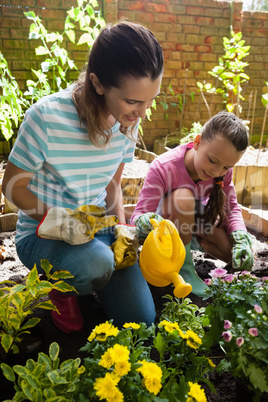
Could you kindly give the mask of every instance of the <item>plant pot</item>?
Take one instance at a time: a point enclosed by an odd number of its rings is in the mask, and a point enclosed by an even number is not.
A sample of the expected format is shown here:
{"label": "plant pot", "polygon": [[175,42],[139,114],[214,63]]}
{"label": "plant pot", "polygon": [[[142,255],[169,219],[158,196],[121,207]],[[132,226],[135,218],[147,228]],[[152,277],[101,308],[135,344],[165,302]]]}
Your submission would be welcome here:
{"label": "plant pot", "polygon": [[[254,395],[255,395],[254,391],[250,390],[245,382],[239,378],[235,378],[236,382],[236,402],[253,402]],[[266,393],[265,393],[261,395],[259,402],[267,402],[268,400],[268,394]]]}

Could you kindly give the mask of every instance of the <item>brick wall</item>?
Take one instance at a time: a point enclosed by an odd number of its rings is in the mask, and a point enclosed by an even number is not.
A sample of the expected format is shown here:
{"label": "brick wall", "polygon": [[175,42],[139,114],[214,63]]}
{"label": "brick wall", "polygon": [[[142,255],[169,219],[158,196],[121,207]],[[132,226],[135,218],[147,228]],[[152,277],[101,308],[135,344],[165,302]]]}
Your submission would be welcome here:
{"label": "brick wall", "polygon": [[[242,117],[248,117],[252,120],[252,109],[248,112],[249,97],[253,100],[256,91],[256,106],[254,116],[253,133],[259,134],[263,125],[264,109],[261,103],[261,94],[265,89],[265,81],[268,81],[268,12],[242,12],[242,3],[235,1],[232,12],[229,1],[201,0],[103,0],[104,15],[107,22],[114,22],[120,18],[125,18],[142,23],[153,31],[164,50],[165,62],[165,69],[162,87],[163,92],[167,92],[170,83],[176,94],[185,92],[187,100],[183,116],[170,105],[167,111],[168,119],[159,103],[157,109],[153,114],[152,121],[144,123],[144,138],[147,145],[152,146],[154,138],[159,138],[178,130],[180,125],[190,127],[193,121],[205,122],[208,117],[207,109],[201,99],[196,85],[197,81],[215,82],[207,72],[218,64],[218,58],[223,55],[222,37],[229,36],[229,28],[231,20],[235,31],[242,31],[246,44],[251,46],[250,54],[245,60],[250,64],[245,71],[250,77],[250,82],[244,89],[245,102],[242,103],[243,109]],[[71,6],[76,6],[76,0],[2,0],[0,7],[0,38],[1,50],[8,61],[10,68],[23,90],[26,79],[31,78],[31,68],[40,68],[34,52],[36,41],[28,40],[28,35],[30,23],[23,15],[24,11],[33,10],[42,20],[47,29],[61,32],[65,18],[66,12]],[[70,42],[65,42],[70,55],[76,62],[81,69],[87,57],[87,47],[81,46],[78,51]],[[207,98],[214,114],[222,108],[222,102],[220,97]],[[189,96],[191,92],[195,92],[194,102],[192,103]],[[70,78],[76,78],[77,73],[72,73]],[[168,103],[177,99],[168,99]],[[268,128],[268,123],[265,127],[267,134]]]}

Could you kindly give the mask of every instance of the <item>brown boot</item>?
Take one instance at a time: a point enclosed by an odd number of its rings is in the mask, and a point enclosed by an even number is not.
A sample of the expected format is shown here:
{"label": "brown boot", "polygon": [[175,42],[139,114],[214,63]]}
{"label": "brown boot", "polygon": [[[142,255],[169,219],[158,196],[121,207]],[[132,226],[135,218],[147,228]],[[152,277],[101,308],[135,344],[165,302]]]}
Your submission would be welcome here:
{"label": "brown boot", "polygon": [[62,292],[53,289],[49,294],[50,299],[52,303],[56,306],[60,314],[55,311],[51,311],[51,316],[54,323],[60,330],[68,334],[72,332],[82,332],[84,324],[84,319],[78,304],[77,300],[77,296],[73,295],[71,296]]}

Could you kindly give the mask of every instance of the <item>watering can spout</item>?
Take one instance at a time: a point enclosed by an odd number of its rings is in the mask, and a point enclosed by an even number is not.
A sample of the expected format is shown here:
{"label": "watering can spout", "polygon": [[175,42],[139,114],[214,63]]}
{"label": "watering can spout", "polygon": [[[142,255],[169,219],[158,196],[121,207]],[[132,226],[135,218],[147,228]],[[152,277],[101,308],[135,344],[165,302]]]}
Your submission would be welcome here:
{"label": "watering can spout", "polygon": [[140,264],[141,270],[146,280],[152,285],[162,287],[173,283],[174,287],[174,295],[179,298],[187,296],[191,292],[192,288],[190,284],[186,283],[179,274],[179,272],[184,262],[186,253],[184,245],[174,224],[168,220],[156,221],[158,220],[150,219],[153,229],[149,234],[144,242],[142,250],[140,254]]}

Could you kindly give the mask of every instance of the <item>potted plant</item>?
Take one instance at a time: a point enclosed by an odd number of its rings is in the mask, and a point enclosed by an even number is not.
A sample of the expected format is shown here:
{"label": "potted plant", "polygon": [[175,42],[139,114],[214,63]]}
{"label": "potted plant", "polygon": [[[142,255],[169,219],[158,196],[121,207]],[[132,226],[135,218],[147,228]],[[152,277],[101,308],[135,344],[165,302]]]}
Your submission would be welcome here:
{"label": "potted plant", "polygon": [[210,330],[207,333],[204,342],[208,348],[217,341],[225,354],[225,358],[218,367],[218,369],[227,370],[231,372],[235,377],[241,379],[248,389],[254,393],[254,402],[260,401],[262,396],[268,392],[268,277],[259,278],[247,271],[237,272],[233,274],[228,274],[227,270],[218,268],[210,272],[211,279],[204,280],[210,288],[207,291],[207,298],[211,298],[211,303],[206,308],[206,314],[210,320],[211,324]]}

